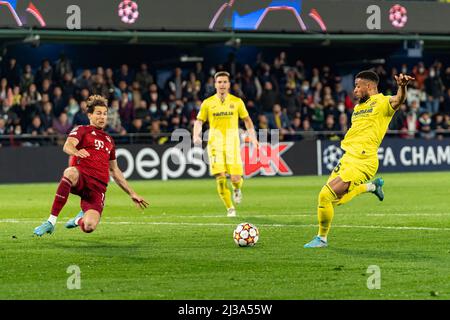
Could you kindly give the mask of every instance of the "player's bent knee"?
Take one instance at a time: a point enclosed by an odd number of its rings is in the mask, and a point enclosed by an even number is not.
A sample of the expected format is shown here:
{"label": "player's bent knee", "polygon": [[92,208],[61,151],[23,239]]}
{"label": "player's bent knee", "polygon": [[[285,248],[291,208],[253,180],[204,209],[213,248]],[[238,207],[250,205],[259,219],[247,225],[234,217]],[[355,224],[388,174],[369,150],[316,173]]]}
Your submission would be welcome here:
{"label": "player's bent knee", "polygon": [[78,180],[79,174],[77,169],[73,167],[68,167],[70,168],[65,169],[64,173],[64,177],[68,178],[73,184],[76,184]]}
{"label": "player's bent knee", "polygon": [[323,206],[332,202],[338,198],[334,192],[328,184],[326,185],[324,185],[319,194],[318,201],[319,205]]}

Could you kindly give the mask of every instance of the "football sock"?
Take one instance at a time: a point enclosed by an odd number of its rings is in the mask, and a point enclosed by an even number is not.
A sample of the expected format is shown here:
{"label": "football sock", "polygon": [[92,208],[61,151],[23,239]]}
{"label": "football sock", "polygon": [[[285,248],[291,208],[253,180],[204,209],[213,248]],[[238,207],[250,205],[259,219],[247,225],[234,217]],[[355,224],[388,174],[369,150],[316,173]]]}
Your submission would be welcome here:
{"label": "football sock", "polygon": [[356,196],[360,194],[365,193],[369,191],[368,188],[371,186],[375,187],[376,186],[371,183],[367,183],[369,184],[362,184],[354,188],[349,192],[346,193],[342,198],[338,200],[336,204],[338,205],[342,205],[348,202],[354,198]]}
{"label": "football sock", "polygon": [[58,217],[51,214],[48,219],[49,222],[54,226],[55,226],[57,218]]}
{"label": "football sock", "polygon": [[81,218],[78,220],[78,224],[81,230],[86,233],[90,233],[94,230],[86,231],[84,224],[83,218]]}
{"label": "football sock", "polygon": [[216,178],[217,188],[218,193],[220,197],[225,205],[227,209],[233,207],[231,197],[231,193],[227,185],[227,178],[225,177],[220,176]]}
{"label": "football sock", "polygon": [[333,201],[337,200],[337,196],[327,183],[321,190],[319,194],[318,205],[318,211],[319,229],[318,236],[326,238],[329,232],[334,213]]}
{"label": "football sock", "polygon": [[78,225],[79,225],[79,223],[82,218],[81,216],[79,219],[78,217],[75,221],[75,224]]}
{"label": "football sock", "polygon": [[57,189],[54,201],[52,207],[51,211],[51,215],[58,217],[59,214],[66,203],[71,189],[72,185],[71,181],[67,178],[63,176],[61,180]]}
{"label": "football sock", "polygon": [[233,191],[235,189],[241,189],[243,184],[243,181],[242,176],[239,181],[240,182],[232,182]]}

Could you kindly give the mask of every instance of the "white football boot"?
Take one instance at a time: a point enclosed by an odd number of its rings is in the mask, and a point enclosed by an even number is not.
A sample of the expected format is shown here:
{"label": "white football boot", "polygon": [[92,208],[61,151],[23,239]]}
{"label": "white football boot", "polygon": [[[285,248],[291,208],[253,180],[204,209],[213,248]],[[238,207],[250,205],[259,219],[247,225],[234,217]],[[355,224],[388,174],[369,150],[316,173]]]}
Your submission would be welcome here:
{"label": "white football boot", "polygon": [[240,204],[242,200],[242,193],[241,189],[234,189],[233,192],[233,200],[235,204]]}
{"label": "white football boot", "polygon": [[236,212],[235,208],[229,208],[227,211],[227,217],[236,217]]}

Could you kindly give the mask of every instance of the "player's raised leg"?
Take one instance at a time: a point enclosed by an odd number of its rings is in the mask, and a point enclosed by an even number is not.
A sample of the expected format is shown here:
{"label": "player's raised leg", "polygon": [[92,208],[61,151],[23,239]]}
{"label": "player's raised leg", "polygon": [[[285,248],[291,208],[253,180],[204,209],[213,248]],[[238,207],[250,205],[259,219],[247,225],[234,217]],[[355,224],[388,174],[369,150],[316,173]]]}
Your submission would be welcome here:
{"label": "player's raised leg", "polygon": [[52,234],[54,231],[55,227],[58,216],[61,211],[66,203],[72,187],[78,183],[79,175],[78,170],[74,167],[68,167],[64,172],[62,179],[61,179],[56,192],[51,211],[51,213],[47,221],[42,224],[34,229],[34,235],[41,236],[47,233]]}
{"label": "player's raised leg", "polygon": [[370,192],[376,195],[380,201],[383,201],[384,197],[384,193],[382,189],[383,184],[384,186],[384,181],[382,178],[378,178],[371,182],[359,185],[355,187],[350,191],[345,194],[337,201],[336,205],[340,206],[347,203],[351,200],[356,196],[365,193]]}
{"label": "player's raised leg", "polygon": [[338,200],[341,195],[347,191],[350,184],[350,182],[344,182],[340,177],[336,177],[324,186],[321,190],[319,194],[318,201],[318,214],[319,226],[318,235],[311,241],[303,246],[306,248],[310,248],[325,247],[328,245],[327,240],[327,236],[329,232],[334,214],[334,208],[333,204]]}

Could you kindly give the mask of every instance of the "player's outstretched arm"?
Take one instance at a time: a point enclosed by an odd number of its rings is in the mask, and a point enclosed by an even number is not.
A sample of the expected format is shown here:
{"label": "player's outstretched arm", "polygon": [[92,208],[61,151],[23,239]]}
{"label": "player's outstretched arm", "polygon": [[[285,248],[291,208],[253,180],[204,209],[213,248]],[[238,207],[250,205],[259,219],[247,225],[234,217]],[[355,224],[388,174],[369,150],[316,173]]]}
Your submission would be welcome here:
{"label": "player's outstretched arm", "polygon": [[197,119],[194,123],[193,134],[193,141],[194,145],[201,145],[202,143],[202,139],[201,135],[202,131],[203,121]]}
{"label": "player's outstretched arm", "polygon": [[111,160],[109,161],[110,167],[110,174],[111,176],[114,180],[120,187],[123,190],[129,195],[138,208],[145,209],[149,204],[145,199],[140,196],[131,188],[123,175],[122,171],[120,169],[117,164],[117,160]]}
{"label": "player's outstretched arm", "polygon": [[248,115],[247,117],[243,119],[250,141],[254,146],[254,147],[258,147],[259,144],[257,139],[256,132],[254,128],[254,125],[250,117]]}
{"label": "player's outstretched arm", "polygon": [[406,99],[406,88],[409,82],[416,79],[413,78],[413,77],[400,73],[400,75],[396,75],[394,76],[398,86],[398,90],[396,95],[391,97],[389,101],[392,107],[396,110],[400,107],[400,105],[404,103]]}

